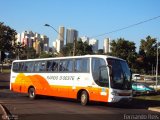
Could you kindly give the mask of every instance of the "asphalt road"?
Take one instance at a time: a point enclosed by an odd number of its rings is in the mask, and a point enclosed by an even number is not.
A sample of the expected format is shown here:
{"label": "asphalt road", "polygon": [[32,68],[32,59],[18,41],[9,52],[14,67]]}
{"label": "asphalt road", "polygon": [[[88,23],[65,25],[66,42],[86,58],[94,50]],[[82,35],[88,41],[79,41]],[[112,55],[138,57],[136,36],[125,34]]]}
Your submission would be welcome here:
{"label": "asphalt road", "polygon": [[62,120],[60,119],[67,120],[97,120],[111,119],[120,120],[126,120],[134,117],[135,120],[138,117],[149,119],[160,119],[160,113],[147,110],[149,106],[153,106],[158,104],[160,105],[159,101],[158,103],[154,102],[149,104],[147,102],[141,101],[137,101],[135,100],[129,104],[125,105],[100,103],[94,103],[94,102],[87,106],[81,106],[77,101],[68,99],[64,99],[52,97],[39,97],[38,99],[34,100],[30,100],[26,94],[13,93],[8,89],[1,89],[0,92],[0,103],[6,107],[12,115],[11,118],[23,120],[37,120],[35,119],[42,120]]}
{"label": "asphalt road", "polygon": [[[90,105],[86,106],[81,106],[77,101],[68,99],[64,99],[52,97],[39,97],[38,99],[34,100],[30,100],[26,94],[15,93],[9,90],[9,74],[5,74],[1,73],[0,76],[0,104],[1,104],[6,107],[6,108],[11,114],[12,115],[8,116],[10,119],[23,120],[76,120],[106,120],[106,119],[110,120],[114,119],[117,120],[138,119],[140,118],[144,120],[145,119],[149,119],[153,120],[153,118],[157,120],[158,119],[160,119],[160,113],[156,112],[149,111],[148,108],[151,107],[160,106],[160,102],[158,101],[146,101],[134,100],[129,104],[120,104],[122,105],[117,104],[95,103],[91,103]],[[3,112],[0,109],[0,113],[2,116],[0,115],[0,119],[4,118]]]}

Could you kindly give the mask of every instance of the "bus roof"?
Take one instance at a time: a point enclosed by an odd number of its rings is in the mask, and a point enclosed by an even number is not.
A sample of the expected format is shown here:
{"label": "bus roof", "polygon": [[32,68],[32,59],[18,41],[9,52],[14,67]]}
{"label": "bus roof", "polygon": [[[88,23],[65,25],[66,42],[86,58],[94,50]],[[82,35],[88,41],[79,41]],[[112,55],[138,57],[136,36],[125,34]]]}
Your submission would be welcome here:
{"label": "bus roof", "polygon": [[110,58],[117,59],[125,61],[125,60],[117,57],[105,55],[83,55],[81,56],[73,56],[59,57],[45,58],[33,59],[19,60],[15,60],[12,62],[17,62],[30,61],[35,61],[48,60],[54,60],[52,59],[56,60],[57,58],[57,60],[62,59],[77,58],[83,58],[94,57],[105,58],[103,59]]}

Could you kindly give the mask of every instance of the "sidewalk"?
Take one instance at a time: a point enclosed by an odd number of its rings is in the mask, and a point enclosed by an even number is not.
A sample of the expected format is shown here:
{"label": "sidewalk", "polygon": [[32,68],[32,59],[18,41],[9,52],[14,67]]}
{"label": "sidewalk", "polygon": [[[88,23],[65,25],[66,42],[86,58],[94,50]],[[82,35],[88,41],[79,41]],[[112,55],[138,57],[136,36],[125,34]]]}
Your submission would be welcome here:
{"label": "sidewalk", "polygon": [[160,112],[160,107],[149,107],[148,110],[155,111],[156,112]]}
{"label": "sidewalk", "polygon": [[10,81],[10,73],[0,73],[0,89],[9,89]]}
{"label": "sidewalk", "polygon": [[[1,104],[0,102],[0,115],[3,115],[5,112],[5,111],[2,105]],[[0,116],[0,117],[1,117],[2,116]]]}

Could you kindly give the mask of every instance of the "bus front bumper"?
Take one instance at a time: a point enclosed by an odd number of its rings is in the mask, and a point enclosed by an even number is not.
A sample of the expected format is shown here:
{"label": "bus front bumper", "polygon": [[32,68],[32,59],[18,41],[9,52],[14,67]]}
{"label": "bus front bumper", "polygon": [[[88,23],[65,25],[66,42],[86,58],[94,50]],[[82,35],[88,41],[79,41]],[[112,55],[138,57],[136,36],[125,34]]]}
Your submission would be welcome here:
{"label": "bus front bumper", "polygon": [[124,103],[126,102],[127,103],[131,101],[132,100],[132,96],[127,96],[123,97],[119,96],[116,96],[112,97],[110,102],[117,103],[115,102]]}

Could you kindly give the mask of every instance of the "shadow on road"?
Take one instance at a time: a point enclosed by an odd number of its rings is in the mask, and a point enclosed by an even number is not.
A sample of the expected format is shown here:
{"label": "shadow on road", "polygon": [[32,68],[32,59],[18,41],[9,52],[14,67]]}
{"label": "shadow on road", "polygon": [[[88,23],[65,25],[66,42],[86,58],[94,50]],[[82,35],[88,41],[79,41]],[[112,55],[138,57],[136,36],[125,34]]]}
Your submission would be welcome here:
{"label": "shadow on road", "polygon": [[[133,98],[132,101],[131,101],[127,103],[111,103],[93,102],[93,101],[88,104],[88,106],[104,106],[114,108],[135,109],[148,109],[150,107],[155,107],[160,106],[160,99],[159,101],[157,100],[148,100]],[[42,96],[38,96],[37,100],[53,100],[59,102],[67,102],[72,103],[72,102],[80,105],[80,102],[76,100],[72,99],[63,98],[55,97]]]}
{"label": "shadow on road", "polygon": [[160,100],[149,100],[141,99],[133,98],[132,101],[131,101],[127,103],[123,102],[125,103],[96,103],[99,105],[103,105],[104,107],[104,105],[108,107],[124,108],[125,110],[125,108],[128,109],[128,108],[131,109],[148,109],[150,107],[155,107],[160,106]]}

